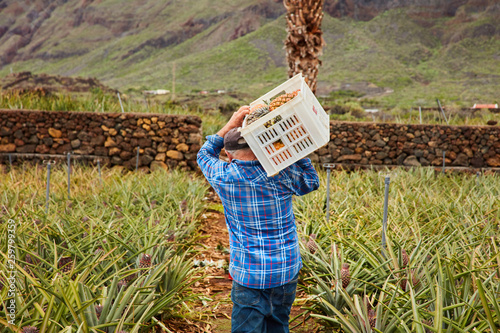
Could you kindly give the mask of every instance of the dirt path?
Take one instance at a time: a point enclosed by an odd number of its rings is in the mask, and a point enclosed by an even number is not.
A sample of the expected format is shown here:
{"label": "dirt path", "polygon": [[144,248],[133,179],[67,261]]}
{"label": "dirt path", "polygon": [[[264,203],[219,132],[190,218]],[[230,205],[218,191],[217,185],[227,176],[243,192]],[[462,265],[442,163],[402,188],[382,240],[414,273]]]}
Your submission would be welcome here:
{"label": "dirt path", "polygon": [[[201,222],[201,226],[199,230],[203,238],[201,241],[202,246],[197,249],[201,252],[196,257],[196,261],[203,269],[204,278],[200,279],[193,287],[193,293],[205,295],[197,305],[194,310],[199,316],[199,322],[193,324],[196,328],[191,325],[192,332],[206,332],[229,333],[231,330],[231,318],[232,304],[230,297],[232,282],[229,278],[227,270],[229,259],[229,237],[221,207],[220,202],[216,196],[211,195],[209,207],[206,212],[202,215]],[[297,333],[313,332],[318,331],[318,325],[311,320],[290,331]],[[305,295],[297,295],[296,303],[292,309],[291,318],[296,316],[303,312],[300,301]],[[301,322],[304,318],[300,317],[290,326],[292,327]]]}

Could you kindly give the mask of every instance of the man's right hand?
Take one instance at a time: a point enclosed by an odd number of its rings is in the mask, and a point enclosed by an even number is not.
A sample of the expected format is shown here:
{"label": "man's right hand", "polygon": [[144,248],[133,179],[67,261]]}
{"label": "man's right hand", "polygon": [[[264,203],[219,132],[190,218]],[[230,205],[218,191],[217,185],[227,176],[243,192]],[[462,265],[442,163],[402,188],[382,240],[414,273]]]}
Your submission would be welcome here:
{"label": "man's right hand", "polygon": [[241,107],[240,107],[238,111],[234,112],[227,124],[216,134],[220,136],[220,137],[224,137],[227,132],[233,128],[237,127],[241,127],[244,119],[246,115],[250,114],[250,107],[246,105]]}

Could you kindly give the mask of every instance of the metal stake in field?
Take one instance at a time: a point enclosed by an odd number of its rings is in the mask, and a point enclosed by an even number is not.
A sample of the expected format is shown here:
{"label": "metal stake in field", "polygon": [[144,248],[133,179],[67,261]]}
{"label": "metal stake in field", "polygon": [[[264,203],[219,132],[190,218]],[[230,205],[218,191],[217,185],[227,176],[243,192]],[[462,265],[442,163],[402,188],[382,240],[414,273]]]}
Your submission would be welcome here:
{"label": "metal stake in field", "polygon": [[445,114],[440,102],[439,99],[436,99],[437,103],[442,114],[447,124],[448,126],[449,124]]}
{"label": "metal stake in field", "polygon": [[447,151],[443,150],[443,163],[442,172],[444,175],[445,171],[445,160],[446,152]]}
{"label": "metal stake in field", "polygon": [[388,201],[389,193],[390,177],[386,175],[385,180],[385,184],[384,205],[383,219],[382,240],[382,256],[386,257],[385,256],[386,238],[387,225],[388,211]]}
{"label": "metal stake in field", "polygon": [[329,222],[330,214],[329,206],[330,204],[330,179],[331,169],[335,168],[335,164],[330,163],[327,163],[323,164],[323,167],[327,169],[327,187],[326,192],[327,190],[326,205],[326,221]]}
{"label": "metal stake in field", "polygon": [[12,156],[9,152],[8,156],[9,160],[9,171],[11,179],[12,180],[13,180],[12,169]]}
{"label": "metal stake in field", "polygon": [[54,163],[55,165],[55,161],[51,160],[47,161],[45,161],[42,163],[47,164],[47,176],[46,195],[46,208],[45,212],[47,215],[49,206],[50,186],[50,182],[51,168]]}
{"label": "metal stake in field", "polygon": [[419,110],[420,120],[420,124],[422,124],[422,113],[421,106],[419,106]]}
{"label": "metal stake in field", "polygon": [[480,173],[479,170],[476,174],[476,186],[479,186]]}
{"label": "metal stake in field", "polygon": [[100,161],[98,158],[97,162],[98,170],[99,178],[101,186],[102,186],[103,182],[102,180],[101,169]]}
{"label": "metal stake in field", "polygon": [[120,93],[118,92],[117,94],[121,108],[123,114],[124,113],[124,109],[122,103],[121,96],[120,98]]}
{"label": "metal stake in field", "polygon": [[136,172],[138,169],[139,162],[140,146],[137,146],[137,150],[136,161]]}
{"label": "metal stake in field", "polygon": [[70,194],[71,175],[71,152],[67,152],[67,167],[68,179],[67,183],[68,189],[68,199],[71,199]]}

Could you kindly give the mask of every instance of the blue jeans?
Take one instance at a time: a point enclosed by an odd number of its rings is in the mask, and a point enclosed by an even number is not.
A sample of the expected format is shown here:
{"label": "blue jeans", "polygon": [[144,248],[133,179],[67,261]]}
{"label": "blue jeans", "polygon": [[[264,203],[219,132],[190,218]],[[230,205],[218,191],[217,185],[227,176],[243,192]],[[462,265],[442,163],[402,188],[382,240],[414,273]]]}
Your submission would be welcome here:
{"label": "blue jeans", "polygon": [[231,296],[233,307],[231,321],[232,333],[262,333],[266,332],[279,333],[289,333],[289,316],[295,297],[298,279],[298,274],[288,283],[278,287],[267,289],[253,289],[245,287],[233,281]]}

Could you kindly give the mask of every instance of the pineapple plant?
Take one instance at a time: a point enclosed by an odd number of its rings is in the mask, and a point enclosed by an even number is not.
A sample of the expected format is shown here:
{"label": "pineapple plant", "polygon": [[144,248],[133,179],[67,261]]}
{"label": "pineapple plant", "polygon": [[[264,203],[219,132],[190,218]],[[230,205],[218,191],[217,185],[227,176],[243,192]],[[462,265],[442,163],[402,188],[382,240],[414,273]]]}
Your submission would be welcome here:
{"label": "pineapple plant", "polygon": [[98,320],[99,320],[103,310],[103,306],[99,304],[97,305],[95,305],[94,310],[95,308],[96,315]]}
{"label": "pineapple plant", "polygon": [[139,262],[139,268],[144,269],[150,268],[151,266],[151,255],[147,254],[143,254]]}
{"label": "pineapple plant", "polygon": [[28,265],[24,265],[23,268],[30,276],[35,277],[35,276],[30,267],[31,266],[35,265],[35,264],[37,261],[32,258],[30,254],[26,254],[25,259],[25,260]]}
{"label": "pineapple plant", "polygon": [[125,289],[127,288],[128,284],[127,279],[121,279],[118,283],[118,290]]}
{"label": "pineapple plant", "polygon": [[[402,249],[401,253],[401,257],[402,267],[404,269],[408,266],[409,262],[409,257],[405,249]],[[403,277],[400,283],[401,289],[404,291],[406,291],[407,284],[408,280],[403,276]]]}
{"label": "pineapple plant", "polygon": [[372,306],[368,296],[366,295],[365,294],[364,301],[365,305],[367,310],[368,311],[372,309]]}
{"label": "pineapple plant", "polygon": [[99,245],[99,247],[98,245],[94,252],[94,255],[99,255],[105,251],[103,250],[102,246]]}
{"label": "pineapple plant", "polygon": [[73,261],[71,257],[61,257],[58,264],[58,268],[61,269],[62,273],[66,273],[71,271],[73,265]]}
{"label": "pineapple plant", "polygon": [[316,251],[318,247],[315,241],[316,237],[317,237],[316,234],[312,234],[311,233],[310,238],[306,245],[308,248],[311,254],[314,254]]}
{"label": "pineapple plant", "polygon": [[414,268],[411,273],[412,282],[412,286],[415,287],[420,283],[420,279],[419,279],[415,270]]}
{"label": "pineapple plant", "polygon": [[189,212],[189,208],[188,205],[187,200],[183,200],[178,204],[179,206],[179,215],[181,219],[187,218]]}
{"label": "pineapple plant", "polygon": [[349,264],[345,263],[341,265],[343,266],[342,267],[341,272],[342,286],[345,290],[346,289],[350,282],[350,275],[349,268]]}
{"label": "pineapple plant", "polygon": [[376,324],[376,315],[374,309],[369,309],[368,312],[368,316],[370,328],[374,328]]}
{"label": "pineapple plant", "polygon": [[34,263],[34,262],[30,254],[26,254],[25,259],[26,263],[30,264],[31,265],[35,264]]}
{"label": "pineapple plant", "polygon": [[31,326],[26,326],[24,327],[23,327],[21,332],[24,333],[38,333],[39,331],[39,329],[35,327]]}
{"label": "pineapple plant", "polygon": [[[178,243],[191,245],[195,243],[196,235],[194,218],[204,209],[202,198],[207,195],[208,189],[203,181],[192,178],[188,173],[178,172],[166,175],[137,175],[123,183],[109,185],[114,189],[96,195],[87,206],[76,197],[80,192],[74,191],[74,212],[64,217],[64,223],[60,225],[60,219],[43,217],[41,222],[33,219],[38,208],[24,206],[15,221],[19,231],[16,235],[16,262],[17,266],[16,291],[17,317],[23,322],[12,328],[19,332],[42,332],[42,320],[55,325],[53,331],[84,329],[88,331],[114,331],[128,331],[127,326],[146,327],[151,326],[153,316],[167,318],[174,316],[182,301],[191,297],[186,290],[193,278],[194,272],[190,264],[189,252],[170,250],[174,243],[167,244],[163,234],[170,232],[167,238],[176,236]],[[153,192],[165,195],[158,187],[167,188],[167,196],[173,203],[151,214],[145,199],[143,207],[120,204],[130,199],[128,190],[141,183],[141,196]],[[138,278],[139,261],[145,252],[149,255],[143,258],[150,262],[152,267],[160,266],[156,272],[135,282],[127,282],[125,277]],[[95,177],[91,177],[87,168],[75,168],[83,182],[81,194],[86,198],[86,191],[95,186]],[[172,217],[177,213],[175,205],[187,198],[189,216],[193,215],[193,221],[181,222]],[[119,202],[123,212],[135,217],[120,221],[111,227],[102,221],[117,221],[113,202]],[[157,219],[164,223],[164,228],[152,228],[142,223],[146,216],[151,216],[150,223]],[[0,293],[5,297],[8,286],[6,274],[0,273]],[[7,190],[8,196],[0,201],[0,212],[3,203],[15,204],[18,198]],[[55,211],[63,211],[66,201],[58,200],[50,207]],[[52,175],[58,183],[67,173],[57,169]],[[114,199],[108,201],[108,209],[96,208],[102,201],[101,197]],[[13,173],[14,183],[18,182],[15,177],[28,177],[30,173],[28,167],[25,173]],[[106,258],[94,257],[93,253],[99,245],[100,256],[107,252]],[[4,318],[8,310],[0,303],[0,317]],[[117,320],[105,321],[106,317],[114,311]],[[121,240],[114,234],[118,229],[126,238]],[[8,223],[0,224],[3,233],[7,233]],[[75,308],[79,302],[84,303],[82,312]],[[33,215],[20,218],[21,214],[28,211]],[[37,183],[42,180],[39,174],[34,176]],[[158,250],[145,250],[158,244]],[[0,184],[7,188],[3,177]],[[36,277],[30,277],[29,271],[35,273]],[[119,319],[123,319],[123,325],[118,326]],[[74,252],[75,244],[81,252]],[[57,300],[50,305],[52,296]],[[36,308],[28,304],[39,304]],[[105,304],[110,304],[107,312]],[[10,329],[0,328],[2,332]],[[150,309],[159,308],[157,312]]]}
{"label": "pineapple plant", "polygon": [[137,277],[137,273],[132,273],[134,274],[131,274],[127,276],[123,279],[126,284],[127,284],[132,281]]}
{"label": "pineapple plant", "polygon": [[407,280],[406,278],[403,278],[400,283],[401,289],[406,292]]}
{"label": "pineapple plant", "polygon": [[175,240],[175,232],[171,230],[165,233],[165,237],[168,243],[169,242],[174,242]]}
{"label": "pineapple plant", "polygon": [[401,268],[406,268],[408,266],[409,262],[409,257],[406,251],[404,250],[406,249],[402,249],[402,265],[403,267]]}
{"label": "pineapple plant", "polygon": [[[430,319],[426,319],[422,320],[422,323],[428,326],[433,326],[433,322],[432,318]],[[431,333],[434,332],[430,329],[426,327],[425,328],[425,333]]]}
{"label": "pineapple plant", "polygon": [[368,318],[368,323],[370,328],[374,328],[376,324],[376,313],[374,309],[373,308],[368,296],[366,295],[365,294],[364,302],[367,310]]}

